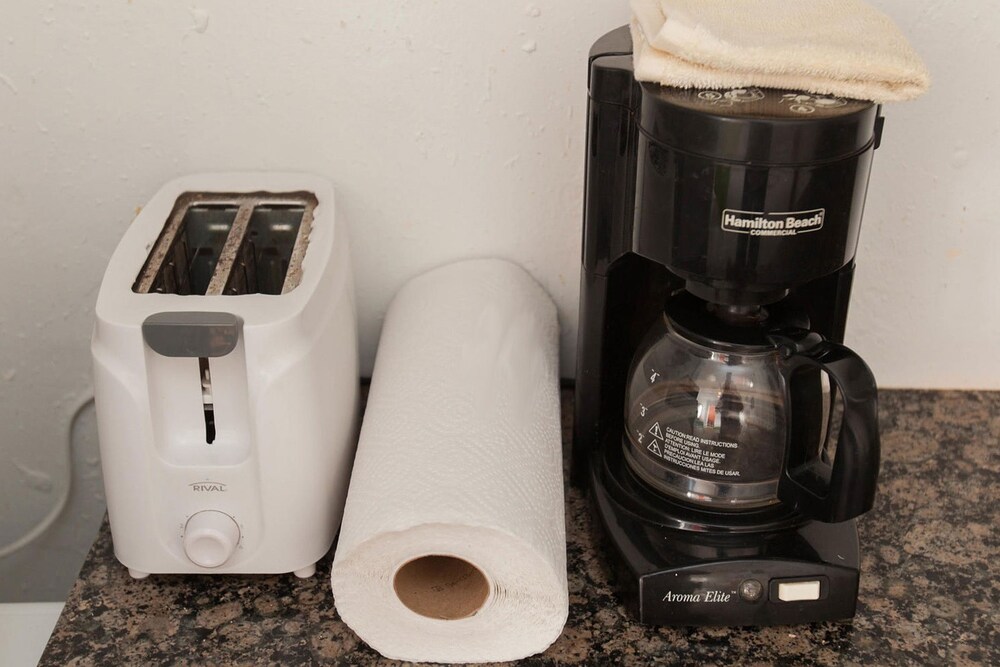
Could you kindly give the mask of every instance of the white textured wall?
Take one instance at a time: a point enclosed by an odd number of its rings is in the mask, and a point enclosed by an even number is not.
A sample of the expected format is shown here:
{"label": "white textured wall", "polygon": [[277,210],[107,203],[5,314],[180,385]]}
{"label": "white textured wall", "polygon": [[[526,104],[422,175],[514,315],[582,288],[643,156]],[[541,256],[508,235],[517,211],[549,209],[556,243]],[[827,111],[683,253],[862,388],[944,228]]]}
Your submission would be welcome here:
{"label": "white textured wall", "polygon": [[[371,362],[383,309],[399,284],[421,270],[458,257],[498,255],[519,261],[547,288],[559,305],[562,320],[564,373],[571,373],[576,314],[585,99],[585,57],[592,39],[627,19],[626,1],[534,0],[530,2],[314,0],[307,2],[96,0],[53,3],[6,0],[0,12],[0,548],[46,515],[71,474],[66,441],[69,415],[90,390],[88,341],[95,295],[105,263],[128,221],[164,181],[187,172],[228,169],[300,169],[325,174],[338,186],[340,207],[352,227],[364,356]],[[885,139],[875,161],[848,340],[869,360],[883,386],[1000,387],[1000,226],[992,220],[999,208],[1000,80],[992,63],[1000,62],[1000,15],[987,0],[945,4],[931,0],[881,0],[928,61],[936,83],[926,99],[888,108]]]}
{"label": "white textured wall", "polygon": [[932,91],[916,101],[888,106],[882,146],[876,153],[859,250],[855,298],[848,327],[848,342],[869,361],[881,385],[892,387],[1000,388],[1000,106],[1000,14],[994,1],[974,0],[952,3],[929,0],[880,0],[874,3],[896,19],[927,63],[932,75]]}

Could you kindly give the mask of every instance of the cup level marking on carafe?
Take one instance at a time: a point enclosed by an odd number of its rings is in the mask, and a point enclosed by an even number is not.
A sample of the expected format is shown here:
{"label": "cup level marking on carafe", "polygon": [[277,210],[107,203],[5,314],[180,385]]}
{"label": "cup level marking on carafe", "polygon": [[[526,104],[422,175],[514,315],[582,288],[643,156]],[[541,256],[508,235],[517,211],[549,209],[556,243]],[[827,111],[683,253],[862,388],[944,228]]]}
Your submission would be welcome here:
{"label": "cup level marking on carafe", "polygon": [[653,383],[656,381],[660,374],[655,369],[651,369],[651,373],[649,377],[649,381],[651,385]]}
{"label": "cup level marking on carafe", "polygon": [[647,413],[648,409],[647,408],[644,404],[640,402],[640,416],[644,417]]}

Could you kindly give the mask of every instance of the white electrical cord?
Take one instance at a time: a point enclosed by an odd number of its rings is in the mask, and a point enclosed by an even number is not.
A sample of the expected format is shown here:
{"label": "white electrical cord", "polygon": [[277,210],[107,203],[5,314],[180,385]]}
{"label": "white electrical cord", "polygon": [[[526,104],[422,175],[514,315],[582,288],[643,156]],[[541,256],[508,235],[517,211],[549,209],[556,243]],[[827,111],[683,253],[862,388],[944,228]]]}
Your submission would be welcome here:
{"label": "white electrical cord", "polygon": [[93,395],[87,395],[78,402],[70,414],[66,424],[66,436],[67,482],[59,499],[47,515],[27,533],[18,539],[0,548],[0,560],[27,546],[43,535],[55,522],[62,514],[69,500],[72,483],[72,440],[73,426],[80,412],[94,400]]}

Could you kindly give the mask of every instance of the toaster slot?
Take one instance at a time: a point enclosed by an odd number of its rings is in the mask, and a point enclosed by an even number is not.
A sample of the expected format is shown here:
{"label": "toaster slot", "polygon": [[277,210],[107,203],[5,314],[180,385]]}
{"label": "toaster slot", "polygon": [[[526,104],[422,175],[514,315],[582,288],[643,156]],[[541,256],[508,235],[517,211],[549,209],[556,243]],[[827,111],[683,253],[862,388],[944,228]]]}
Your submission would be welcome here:
{"label": "toaster slot", "polygon": [[299,284],[316,202],[315,195],[307,192],[273,193],[266,192],[238,193],[188,192],[179,197],[159,237],[153,246],[133,286],[134,292],[188,295],[207,295],[280,294],[289,292]]}
{"label": "toaster slot", "polygon": [[286,278],[293,269],[295,275],[299,275],[302,253],[294,253],[306,211],[306,206],[291,204],[262,204],[253,209],[232,270],[223,294],[232,295],[257,293],[274,295],[281,294],[285,289]]}
{"label": "toaster slot", "polygon": [[150,254],[133,290],[138,292],[189,295],[202,295],[206,294],[222,252],[239,212],[239,206],[227,204],[189,206],[175,212],[171,217]]}

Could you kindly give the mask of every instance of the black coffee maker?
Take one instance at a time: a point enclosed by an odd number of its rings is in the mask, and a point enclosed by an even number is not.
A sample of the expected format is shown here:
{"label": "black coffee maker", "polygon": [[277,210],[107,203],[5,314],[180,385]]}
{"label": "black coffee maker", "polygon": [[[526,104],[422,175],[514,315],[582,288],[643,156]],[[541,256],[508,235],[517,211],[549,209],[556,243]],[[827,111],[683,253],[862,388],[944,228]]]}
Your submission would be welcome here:
{"label": "black coffee maker", "polygon": [[873,151],[877,148],[882,126],[879,107],[869,102],[771,89],[685,90],[634,81],[629,31],[623,27],[600,38],[590,52],[586,190],[573,457],[573,480],[588,487],[622,596],[644,623],[685,625],[770,625],[848,618],[854,615],[859,579],[859,545],[854,519],[872,507],[879,464],[875,382],[866,364],[842,344],[856,249]]}

